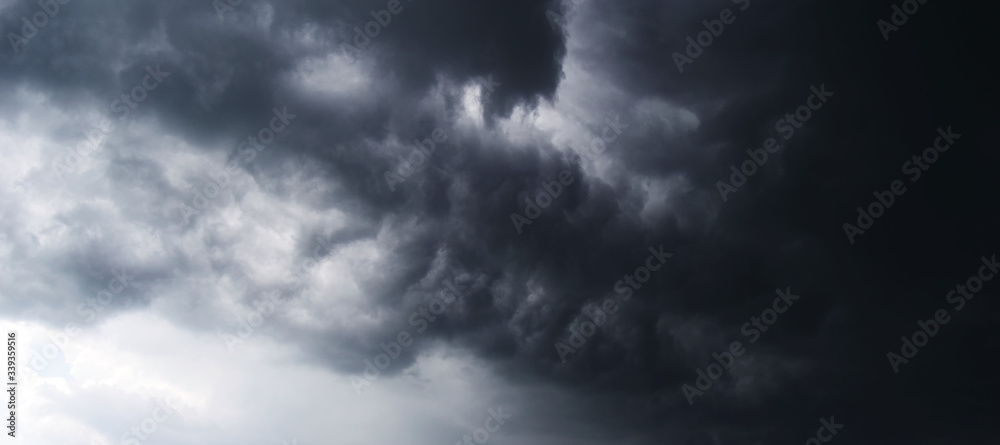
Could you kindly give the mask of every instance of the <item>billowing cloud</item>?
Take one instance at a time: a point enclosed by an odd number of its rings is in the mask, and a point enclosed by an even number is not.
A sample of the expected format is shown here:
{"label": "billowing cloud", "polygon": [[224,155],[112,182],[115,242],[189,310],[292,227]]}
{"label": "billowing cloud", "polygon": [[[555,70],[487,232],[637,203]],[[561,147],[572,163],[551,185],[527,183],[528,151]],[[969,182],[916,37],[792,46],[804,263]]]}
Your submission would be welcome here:
{"label": "billowing cloud", "polygon": [[32,443],[252,442],[257,443],[509,443],[746,444],[808,441],[824,428],[843,443],[990,443],[980,397],[995,386],[987,374],[992,283],[985,277],[996,249],[987,125],[993,121],[985,61],[988,27],[976,5],[877,2],[669,1],[432,0],[350,1],[61,1],[0,2],[0,24],[9,44],[0,61],[0,324],[19,333],[22,376],[18,434]]}

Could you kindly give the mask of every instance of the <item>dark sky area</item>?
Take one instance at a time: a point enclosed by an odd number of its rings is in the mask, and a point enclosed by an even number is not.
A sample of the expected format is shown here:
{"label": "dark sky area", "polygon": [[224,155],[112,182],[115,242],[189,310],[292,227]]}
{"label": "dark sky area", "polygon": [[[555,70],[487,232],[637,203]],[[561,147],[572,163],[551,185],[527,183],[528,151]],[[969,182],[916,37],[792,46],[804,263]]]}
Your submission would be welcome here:
{"label": "dark sky area", "polygon": [[[601,0],[287,0],[138,0],[0,1],[0,151],[0,324],[20,334],[20,438],[32,444],[193,443],[437,443],[758,445],[783,443],[892,444],[995,444],[997,285],[990,278],[1000,272],[996,174],[996,16],[986,3],[941,1]],[[167,420],[154,413],[167,400],[173,404]]]}

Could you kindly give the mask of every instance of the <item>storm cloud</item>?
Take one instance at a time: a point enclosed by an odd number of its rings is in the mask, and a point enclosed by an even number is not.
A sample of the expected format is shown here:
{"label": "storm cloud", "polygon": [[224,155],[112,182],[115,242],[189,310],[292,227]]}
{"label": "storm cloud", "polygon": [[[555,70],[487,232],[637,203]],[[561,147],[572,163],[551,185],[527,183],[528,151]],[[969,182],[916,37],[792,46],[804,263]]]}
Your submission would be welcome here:
{"label": "storm cloud", "polygon": [[41,1],[0,0],[0,28],[7,39],[0,60],[0,323],[20,337],[18,437],[33,443],[449,443],[741,445],[767,443],[994,443],[987,403],[998,387],[989,372],[997,337],[992,267],[998,246],[991,126],[997,117],[989,49],[994,45],[987,6],[941,2],[716,0],[710,1],[391,0]]}

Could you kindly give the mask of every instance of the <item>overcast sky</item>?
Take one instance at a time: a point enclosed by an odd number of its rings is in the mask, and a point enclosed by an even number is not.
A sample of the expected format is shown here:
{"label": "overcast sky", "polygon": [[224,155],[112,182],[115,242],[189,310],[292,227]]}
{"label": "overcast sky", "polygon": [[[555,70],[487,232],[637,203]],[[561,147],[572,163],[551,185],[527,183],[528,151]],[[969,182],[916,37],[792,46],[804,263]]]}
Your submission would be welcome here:
{"label": "overcast sky", "polygon": [[0,0],[0,283],[0,329],[18,332],[19,393],[16,440],[27,444],[517,444],[522,445],[995,444],[997,319],[998,232],[994,16],[974,2],[854,0],[472,0]]}

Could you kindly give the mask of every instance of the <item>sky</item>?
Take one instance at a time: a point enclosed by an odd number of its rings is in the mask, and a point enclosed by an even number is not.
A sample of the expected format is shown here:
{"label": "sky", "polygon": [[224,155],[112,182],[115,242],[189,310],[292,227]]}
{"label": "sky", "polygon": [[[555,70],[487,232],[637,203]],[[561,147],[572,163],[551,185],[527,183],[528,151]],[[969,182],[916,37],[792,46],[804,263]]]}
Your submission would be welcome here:
{"label": "sky", "polygon": [[762,0],[285,0],[0,0],[0,323],[16,373],[15,406],[6,405],[3,443],[58,444],[518,444],[522,445],[995,444],[997,320],[998,228],[995,133],[997,118],[992,14],[974,2]]}

